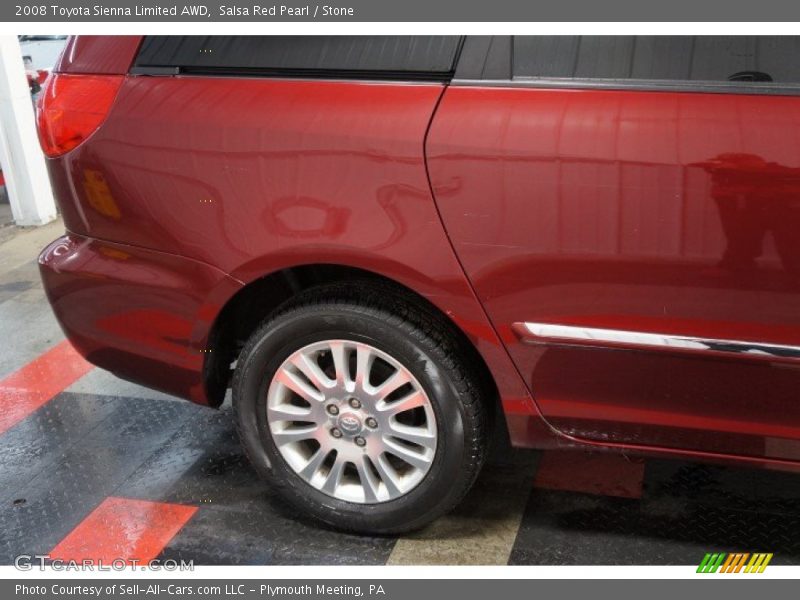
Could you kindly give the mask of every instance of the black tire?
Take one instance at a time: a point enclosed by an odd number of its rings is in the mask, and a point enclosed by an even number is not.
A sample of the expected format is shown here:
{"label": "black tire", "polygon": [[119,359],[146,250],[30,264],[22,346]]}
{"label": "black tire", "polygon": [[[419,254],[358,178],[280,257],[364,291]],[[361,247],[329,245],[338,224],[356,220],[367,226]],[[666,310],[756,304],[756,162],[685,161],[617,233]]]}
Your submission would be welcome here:
{"label": "black tire", "polygon": [[[233,402],[238,431],[247,455],[258,472],[293,506],[299,507],[308,515],[337,529],[368,534],[396,534],[418,529],[451,509],[460,502],[475,481],[486,455],[488,411],[486,405],[486,391],[473,357],[464,347],[463,341],[440,315],[397,289],[368,282],[354,282],[347,285],[331,284],[309,289],[282,306],[263,323],[247,342],[238,360],[233,382]],[[367,343],[394,357],[415,376],[429,397],[435,415],[438,440],[435,454],[428,472],[418,485],[399,498],[375,504],[354,503],[335,498],[307,484],[285,461],[273,441],[267,421],[267,389],[276,370],[290,354],[310,343],[328,339],[345,339]]]}

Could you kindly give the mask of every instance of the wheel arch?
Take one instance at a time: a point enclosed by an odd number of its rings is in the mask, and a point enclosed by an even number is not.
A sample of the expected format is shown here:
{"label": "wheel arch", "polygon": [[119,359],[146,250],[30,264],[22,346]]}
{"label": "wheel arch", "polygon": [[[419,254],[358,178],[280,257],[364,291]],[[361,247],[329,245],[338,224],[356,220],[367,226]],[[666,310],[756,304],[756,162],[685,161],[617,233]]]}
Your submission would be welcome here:
{"label": "wheel arch", "polygon": [[[281,268],[247,282],[224,303],[210,329],[207,347],[212,350],[205,355],[203,371],[207,398],[213,407],[222,403],[232,375],[231,367],[248,337],[269,314],[297,294],[317,285],[356,280],[384,287],[392,287],[412,301],[426,307],[458,338],[462,346],[480,370],[494,409],[491,414],[501,413],[499,400],[502,394],[493,371],[479,347],[483,344],[500,345],[499,338],[483,315],[481,307],[466,307],[472,290],[467,285],[465,290],[456,290],[457,282],[427,282],[422,285],[429,289],[426,295],[405,282],[362,267],[333,263],[306,263]],[[450,293],[439,290],[442,286],[449,288]],[[482,316],[484,321],[476,320],[476,316]],[[477,303],[473,295],[470,301]]]}

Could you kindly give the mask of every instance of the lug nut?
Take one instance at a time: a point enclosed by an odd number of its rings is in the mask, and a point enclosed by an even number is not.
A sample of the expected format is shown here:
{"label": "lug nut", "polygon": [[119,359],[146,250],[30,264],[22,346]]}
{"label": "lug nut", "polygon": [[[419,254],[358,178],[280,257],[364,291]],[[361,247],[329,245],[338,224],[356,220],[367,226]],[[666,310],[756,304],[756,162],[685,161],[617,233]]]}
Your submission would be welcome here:
{"label": "lug nut", "polygon": [[362,447],[366,445],[366,441],[363,437],[359,436],[357,437],[356,437],[354,441],[355,441],[356,445]]}
{"label": "lug nut", "polygon": [[361,408],[361,402],[355,398],[351,398],[349,401],[350,406],[355,409],[357,409]]}
{"label": "lug nut", "polygon": [[375,418],[371,417],[370,417],[366,419],[366,425],[371,428],[377,428],[378,424]]}
{"label": "lug nut", "polygon": [[327,406],[327,412],[332,415],[336,415],[340,412],[337,406],[333,404],[331,404]]}
{"label": "lug nut", "polygon": [[337,428],[333,428],[330,433],[335,438],[341,438],[342,436],[342,432]]}

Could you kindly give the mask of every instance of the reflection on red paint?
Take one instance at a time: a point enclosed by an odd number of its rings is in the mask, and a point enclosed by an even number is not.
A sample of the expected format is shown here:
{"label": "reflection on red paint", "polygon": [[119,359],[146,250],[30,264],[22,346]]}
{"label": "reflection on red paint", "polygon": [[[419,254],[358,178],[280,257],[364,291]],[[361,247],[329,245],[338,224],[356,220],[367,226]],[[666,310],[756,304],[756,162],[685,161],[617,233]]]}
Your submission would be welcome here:
{"label": "reflection on red paint", "polygon": [[53,71],[57,72],[121,74],[127,73],[134,56],[142,40],[142,36],[81,35],[70,37]]}
{"label": "reflection on red paint", "polygon": [[96,321],[97,328],[109,334],[129,339],[131,343],[147,344],[165,353],[170,353],[180,356],[184,356],[189,352],[192,323],[187,320],[181,320],[172,313],[157,309],[141,309],[135,310],[121,311],[114,315],[105,317]]}
{"label": "reflection on red paint", "polygon": [[68,341],[63,341],[0,382],[0,434],[5,432],[91,370],[94,367],[79,355]]}
{"label": "reflection on red paint", "polygon": [[197,511],[197,507],[111,497],[106,499],[50,552],[50,558],[66,561],[78,561],[89,559],[109,565],[112,561],[122,559],[128,563],[149,561],[155,558]]}

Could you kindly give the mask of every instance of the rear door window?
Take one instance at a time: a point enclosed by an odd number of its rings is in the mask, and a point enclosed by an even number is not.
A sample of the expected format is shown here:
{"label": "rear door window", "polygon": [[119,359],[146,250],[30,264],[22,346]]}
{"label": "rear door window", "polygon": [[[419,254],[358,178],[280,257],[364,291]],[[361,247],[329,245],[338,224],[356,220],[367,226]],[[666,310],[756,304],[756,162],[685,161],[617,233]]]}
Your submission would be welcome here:
{"label": "rear door window", "polygon": [[148,36],[144,40],[134,65],[134,71],[170,68],[183,73],[260,75],[264,76],[299,75],[315,77],[356,77],[446,79],[452,77],[461,40],[458,36],[166,36]]}
{"label": "rear door window", "polygon": [[800,37],[796,36],[515,36],[513,43],[513,78],[560,78],[582,80],[593,79],[647,81],[750,82],[800,83]]}

